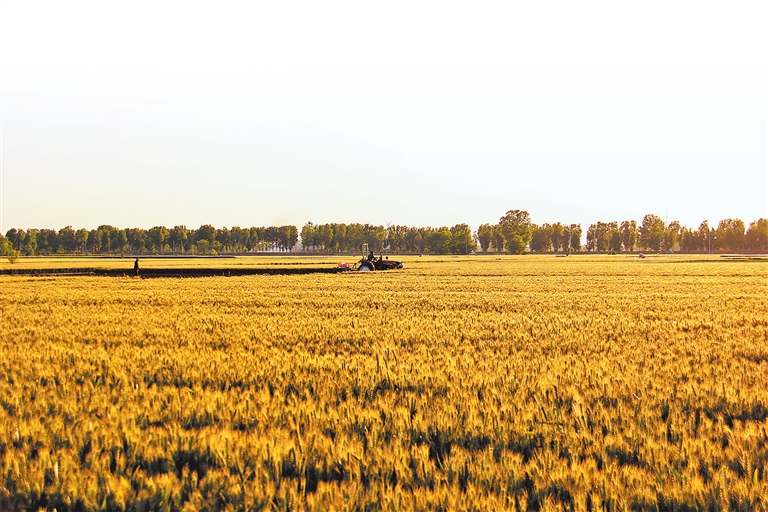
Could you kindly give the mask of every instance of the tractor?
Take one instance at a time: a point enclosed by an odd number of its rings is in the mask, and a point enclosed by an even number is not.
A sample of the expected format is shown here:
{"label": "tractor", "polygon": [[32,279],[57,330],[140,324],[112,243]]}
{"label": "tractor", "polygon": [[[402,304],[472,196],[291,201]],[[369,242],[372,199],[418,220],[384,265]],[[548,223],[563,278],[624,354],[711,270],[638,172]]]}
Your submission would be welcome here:
{"label": "tractor", "polygon": [[378,270],[378,271],[385,270],[402,269],[404,265],[399,261],[389,260],[388,257],[384,258],[380,253],[379,258],[375,257],[372,250],[366,257],[365,255],[368,250],[368,244],[363,244],[363,257],[355,264],[351,265],[344,263],[339,263],[338,271],[359,271],[366,272]]}
{"label": "tractor", "polygon": [[374,257],[373,260],[365,259],[367,258],[361,259],[358,263],[357,271],[367,271],[382,270],[403,269],[403,262],[385,259],[380,255],[378,259]]}

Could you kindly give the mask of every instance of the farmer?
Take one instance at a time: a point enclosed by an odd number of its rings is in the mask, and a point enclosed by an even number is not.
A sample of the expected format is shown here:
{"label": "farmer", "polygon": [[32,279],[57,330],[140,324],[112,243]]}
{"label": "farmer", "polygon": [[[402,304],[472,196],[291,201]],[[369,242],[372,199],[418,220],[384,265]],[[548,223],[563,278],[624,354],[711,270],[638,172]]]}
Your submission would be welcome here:
{"label": "farmer", "polygon": [[140,269],[139,258],[136,258],[134,264],[134,272],[135,276],[139,276]]}
{"label": "farmer", "polygon": [[372,250],[371,250],[367,258],[367,260],[373,262],[375,259],[374,251]]}

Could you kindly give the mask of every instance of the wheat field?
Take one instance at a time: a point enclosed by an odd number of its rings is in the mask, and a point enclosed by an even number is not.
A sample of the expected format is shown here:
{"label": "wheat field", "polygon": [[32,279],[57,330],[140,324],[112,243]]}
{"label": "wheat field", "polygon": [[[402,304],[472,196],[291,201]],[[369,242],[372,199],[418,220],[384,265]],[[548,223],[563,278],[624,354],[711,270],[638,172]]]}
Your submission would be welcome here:
{"label": "wheat field", "polygon": [[[521,257],[407,258],[404,270],[389,272],[168,279],[0,276],[0,510],[606,510],[767,510],[768,501],[768,263],[677,257]],[[234,257],[227,265],[258,265],[266,261]],[[312,264],[335,265],[338,258],[312,259]],[[19,265],[33,267],[40,262],[22,259]],[[72,260],[44,265],[72,266]]]}

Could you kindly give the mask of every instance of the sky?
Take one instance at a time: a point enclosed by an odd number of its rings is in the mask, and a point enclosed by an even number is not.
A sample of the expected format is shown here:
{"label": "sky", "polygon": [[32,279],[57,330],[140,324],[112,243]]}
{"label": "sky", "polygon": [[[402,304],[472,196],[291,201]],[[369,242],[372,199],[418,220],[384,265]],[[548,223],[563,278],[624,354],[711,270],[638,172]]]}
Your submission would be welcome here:
{"label": "sky", "polygon": [[362,2],[114,1],[1,1],[0,6],[0,121],[2,144],[2,232],[14,228],[140,227],[211,224],[218,227],[344,222],[422,226],[494,223],[509,209],[527,210],[535,223],[580,223],[584,229],[596,221],[641,220],[648,212],[695,229],[703,221],[738,217],[747,223],[768,215],[768,4],[760,1],[413,1]]}

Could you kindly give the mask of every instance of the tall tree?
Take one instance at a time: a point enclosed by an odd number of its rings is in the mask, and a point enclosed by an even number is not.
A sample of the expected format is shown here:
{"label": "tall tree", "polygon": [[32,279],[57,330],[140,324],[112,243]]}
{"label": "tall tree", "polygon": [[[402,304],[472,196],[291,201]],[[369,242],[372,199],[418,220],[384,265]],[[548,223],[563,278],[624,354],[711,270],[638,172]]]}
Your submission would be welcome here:
{"label": "tall tree", "polygon": [[571,224],[569,228],[570,236],[570,249],[573,251],[581,251],[582,247],[581,241],[582,233],[582,229],[580,224]]}
{"label": "tall tree", "polygon": [[501,217],[499,222],[507,251],[511,254],[524,254],[526,247],[530,242],[532,235],[532,225],[528,211],[518,210],[511,210]]}
{"label": "tall tree", "polygon": [[493,226],[487,223],[479,226],[477,233],[478,241],[482,252],[487,252],[490,245],[493,237]]}
{"label": "tall tree", "polygon": [[738,251],[743,248],[745,239],[745,226],[743,220],[729,218],[720,221],[717,230],[717,235],[720,247],[729,251]]}
{"label": "tall tree", "polygon": [[540,226],[538,225],[532,225],[532,236],[529,244],[531,252],[549,252],[552,248],[552,243],[551,238],[554,227],[546,223]]}
{"label": "tall tree", "polygon": [[386,237],[386,229],[382,226],[365,224],[364,226],[365,240],[371,250],[376,250],[381,251],[384,247],[384,241]]}
{"label": "tall tree", "polygon": [[610,222],[605,222],[599,221],[589,226],[587,233],[587,251],[611,251],[616,252],[621,250],[621,233],[619,229],[618,222],[614,221]]}
{"label": "tall tree", "polygon": [[679,221],[672,221],[669,225],[665,227],[663,239],[663,251],[672,251],[676,250],[677,245],[682,235],[682,227]]}
{"label": "tall tree", "polygon": [[413,252],[417,252],[422,253],[425,251],[426,243],[423,237],[422,232],[418,227],[410,227],[406,233],[405,239],[407,250]]}
{"label": "tall tree", "polygon": [[475,250],[475,243],[473,239],[471,228],[467,224],[458,224],[450,228],[451,235],[450,252],[454,254],[467,254],[470,252]]}
{"label": "tall tree", "polygon": [[704,220],[700,225],[695,234],[695,244],[700,247],[700,250],[705,250],[709,253],[711,246],[712,238],[714,234],[710,228],[708,220]]}
{"label": "tall tree", "polygon": [[309,221],[302,227],[300,235],[301,236],[302,246],[305,250],[315,246],[316,229],[313,223]]}
{"label": "tall tree", "polygon": [[611,252],[613,254],[621,251],[622,241],[621,234],[617,227],[615,227],[616,223],[615,221],[613,224],[615,228],[610,230],[610,239],[608,243],[608,248]]}
{"label": "tall tree", "polygon": [[195,242],[202,240],[208,240],[212,244],[216,239],[217,230],[212,226],[207,224],[202,226],[194,232],[194,238]]}
{"label": "tall tree", "polygon": [[504,239],[501,225],[498,224],[493,225],[492,245],[495,252],[500,252],[504,251]]}
{"label": "tall tree", "polygon": [[451,236],[451,232],[446,226],[432,230],[430,227],[430,232],[427,237],[427,247],[432,254],[447,254],[450,252]]}
{"label": "tall tree", "polygon": [[58,252],[70,253],[74,252],[77,245],[75,237],[75,232],[71,226],[66,226],[59,231],[58,235],[58,239],[59,243]]}
{"label": "tall tree", "polygon": [[567,250],[569,238],[566,234],[567,227],[559,222],[551,225],[551,229],[550,238],[552,247],[556,253],[562,250]]}
{"label": "tall tree", "polygon": [[100,225],[97,230],[101,233],[101,248],[102,252],[115,251],[122,251],[123,247],[120,242],[121,241],[116,242],[115,239],[118,235],[119,230],[115,227],[110,225]]}
{"label": "tall tree", "polygon": [[232,243],[231,239],[230,230],[225,227],[220,228],[222,229],[217,229],[216,237],[216,241],[220,247],[224,250],[231,250]]}
{"label": "tall tree", "polygon": [[86,244],[88,240],[89,235],[89,231],[83,228],[81,228],[76,231],[75,236],[75,241],[79,250],[84,253],[86,252]]}
{"label": "tall tree", "polygon": [[296,226],[290,225],[280,227],[281,234],[280,239],[280,245],[282,249],[290,251],[294,248],[298,241],[298,230]]}
{"label": "tall tree", "polygon": [[8,246],[13,249],[19,249],[19,234],[17,229],[13,228],[6,232],[5,237],[5,241]]}
{"label": "tall tree", "polygon": [[170,237],[170,231],[164,226],[156,226],[147,231],[147,244],[149,249],[158,252],[162,252]]}
{"label": "tall tree", "polygon": [[249,230],[242,228],[238,226],[233,226],[231,230],[231,235],[233,242],[233,248],[235,252],[245,252],[248,244]]}
{"label": "tall tree", "polygon": [[169,241],[174,251],[184,251],[189,247],[187,246],[189,239],[189,230],[183,225],[178,225],[169,231]]}
{"label": "tall tree", "polygon": [[633,220],[630,221],[626,220],[621,222],[620,228],[622,244],[624,251],[634,251],[637,241],[637,222]]}
{"label": "tall tree", "polygon": [[26,244],[25,253],[27,256],[31,256],[37,254],[38,249],[37,244],[37,238],[39,231],[38,229],[29,229],[27,233],[27,240]]}
{"label": "tall tree", "polygon": [[115,252],[124,252],[128,245],[128,240],[126,230],[122,229],[118,230],[111,234],[110,239],[110,249]]}
{"label": "tall tree", "polygon": [[315,245],[327,251],[331,249],[331,242],[334,237],[332,226],[328,224],[324,224],[317,227],[315,239]]}
{"label": "tall tree", "polygon": [[128,245],[132,252],[139,253],[146,251],[146,243],[147,235],[146,231],[139,228],[131,228],[126,230],[126,234],[128,241]]}
{"label": "tall tree", "polygon": [[768,219],[764,218],[761,218],[749,224],[749,228],[745,236],[745,246],[748,250],[768,253]]}
{"label": "tall tree", "polygon": [[642,250],[660,251],[661,245],[665,229],[664,221],[659,217],[653,214],[648,214],[644,216],[641,226],[639,229],[639,244]]}

